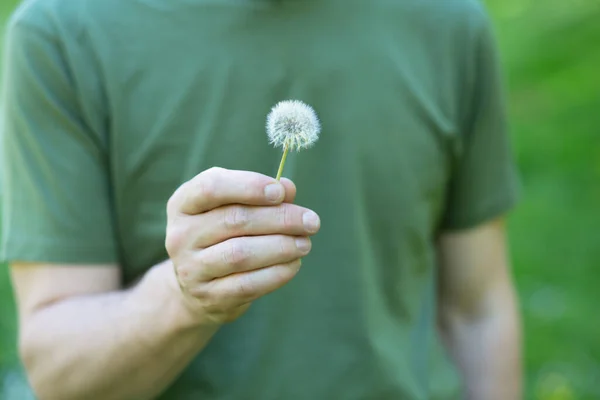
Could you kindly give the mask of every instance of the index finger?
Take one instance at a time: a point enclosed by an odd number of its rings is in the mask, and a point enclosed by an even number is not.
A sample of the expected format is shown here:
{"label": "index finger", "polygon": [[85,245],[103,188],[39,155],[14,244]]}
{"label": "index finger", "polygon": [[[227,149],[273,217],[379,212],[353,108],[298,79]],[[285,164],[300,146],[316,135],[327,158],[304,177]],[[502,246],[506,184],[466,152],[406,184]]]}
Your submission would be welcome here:
{"label": "index finger", "polygon": [[261,206],[275,205],[280,204],[285,198],[285,187],[273,178],[265,175],[250,171],[230,170],[214,167],[203,172],[181,186],[172,196],[167,207],[170,212],[182,213],[190,215],[199,214],[224,205],[233,204],[239,204]]}

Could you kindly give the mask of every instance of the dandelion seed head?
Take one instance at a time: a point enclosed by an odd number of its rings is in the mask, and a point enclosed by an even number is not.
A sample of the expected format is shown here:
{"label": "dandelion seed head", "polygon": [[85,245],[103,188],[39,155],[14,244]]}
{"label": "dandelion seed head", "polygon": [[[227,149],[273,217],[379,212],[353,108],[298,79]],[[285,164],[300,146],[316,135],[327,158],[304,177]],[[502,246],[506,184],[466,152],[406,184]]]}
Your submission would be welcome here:
{"label": "dandelion seed head", "polygon": [[277,147],[284,147],[287,145],[289,149],[297,151],[301,149],[307,148],[314,144],[318,139],[320,131],[320,123],[316,114],[312,107],[298,100],[287,100],[278,103],[272,109],[267,118],[267,122],[266,126],[268,138],[270,143]]}

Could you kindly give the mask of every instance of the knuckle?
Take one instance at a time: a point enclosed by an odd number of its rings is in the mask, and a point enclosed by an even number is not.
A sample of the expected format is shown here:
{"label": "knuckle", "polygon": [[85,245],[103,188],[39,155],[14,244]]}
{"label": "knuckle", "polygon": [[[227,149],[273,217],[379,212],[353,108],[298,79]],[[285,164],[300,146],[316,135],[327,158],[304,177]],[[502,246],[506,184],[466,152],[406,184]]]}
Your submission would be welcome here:
{"label": "knuckle", "polygon": [[168,227],[165,239],[165,247],[169,255],[173,256],[183,247],[186,240],[187,235],[187,231],[180,225],[174,225]]}
{"label": "knuckle", "polygon": [[242,206],[231,206],[226,209],[223,216],[223,223],[225,227],[229,230],[236,231],[240,231],[248,225],[249,221],[249,212],[247,208]]}
{"label": "knuckle", "polygon": [[278,238],[278,248],[280,253],[282,257],[288,258],[297,255],[297,249],[294,243],[293,242],[294,239],[282,236]]}
{"label": "knuckle", "polygon": [[203,301],[204,307],[203,306],[204,309],[212,314],[224,314],[226,311],[224,306],[223,305],[223,301],[221,301],[220,297],[212,296],[213,297],[208,297]]}
{"label": "knuckle", "polygon": [[223,310],[224,299],[217,288],[213,284],[213,282],[206,282],[198,285],[195,285],[188,290],[190,294],[201,302],[203,309],[213,312],[217,312]]}
{"label": "knuckle", "polygon": [[207,255],[205,250],[198,252],[195,256],[195,263],[196,267],[200,273],[205,274],[209,266],[209,262],[207,259]]}
{"label": "knuckle", "polygon": [[250,256],[250,253],[247,249],[242,240],[238,240],[234,241],[230,241],[228,245],[222,255],[224,264],[234,267],[242,267],[246,262]]}
{"label": "knuckle", "polygon": [[205,176],[198,180],[195,184],[195,189],[196,195],[200,198],[205,200],[209,200],[215,198],[216,194],[216,181],[213,176],[209,174]]}
{"label": "knuckle", "polygon": [[224,172],[226,170],[223,168],[215,166],[214,166],[209,168],[203,172],[205,175],[209,175],[211,176],[218,175]]}
{"label": "knuckle", "polygon": [[209,286],[205,284],[202,284],[198,285],[194,285],[188,288],[187,289],[188,293],[193,297],[201,301],[202,303],[203,304],[210,303],[211,299],[210,295],[210,291],[207,286]]}
{"label": "knuckle", "polygon": [[241,275],[238,280],[235,286],[233,295],[239,300],[247,300],[253,298],[255,290],[254,286],[250,278],[246,275]]}
{"label": "knuckle", "polygon": [[190,276],[189,271],[187,268],[180,266],[176,266],[175,269],[175,274],[177,278],[179,284],[180,284],[183,290],[184,287],[187,291],[188,290],[187,285]]}
{"label": "knuckle", "polygon": [[225,170],[219,167],[211,167],[197,175],[192,181],[195,187],[196,195],[202,198],[207,199],[211,199],[215,197],[217,189],[217,184],[220,180],[221,176]]}
{"label": "knuckle", "polygon": [[186,184],[185,182],[184,184],[180,185],[173,193],[168,200],[166,206],[167,215],[169,216],[173,214],[175,214],[179,211],[178,209],[180,202],[179,200],[185,190]]}
{"label": "knuckle", "polygon": [[166,211],[168,216],[169,216],[175,212],[176,210],[175,198],[176,192],[168,199],[166,206]]}
{"label": "knuckle", "polygon": [[279,209],[278,211],[279,215],[279,220],[283,227],[287,228],[291,228],[294,224],[293,212],[293,208],[286,205],[282,205]]}

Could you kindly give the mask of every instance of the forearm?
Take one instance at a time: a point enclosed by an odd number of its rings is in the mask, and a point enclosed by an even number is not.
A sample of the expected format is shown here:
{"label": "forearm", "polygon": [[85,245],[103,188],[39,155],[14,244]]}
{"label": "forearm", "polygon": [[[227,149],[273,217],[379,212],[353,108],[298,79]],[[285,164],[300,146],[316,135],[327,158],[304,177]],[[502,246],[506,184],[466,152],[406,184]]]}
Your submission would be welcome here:
{"label": "forearm", "polygon": [[474,317],[464,315],[457,311],[447,310],[443,311],[441,329],[443,338],[450,353],[462,372],[468,399],[473,400],[516,400],[521,399],[521,383],[520,324],[516,304],[515,297],[510,288],[503,288],[503,293],[496,293],[497,300],[490,300],[483,313]]}
{"label": "forearm", "polygon": [[197,326],[178,301],[169,291],[169,265],[162,265],[155,268],[135,287],[126,291],[74,298],[52,304],[37,311],[22,323],[21,346],[24,362],[33,386],[41,399],[58,399],[62,400],[79,399],[93,400],[146,399],[154,397],[167,387],[211,338],[217,328],[213,326]]}

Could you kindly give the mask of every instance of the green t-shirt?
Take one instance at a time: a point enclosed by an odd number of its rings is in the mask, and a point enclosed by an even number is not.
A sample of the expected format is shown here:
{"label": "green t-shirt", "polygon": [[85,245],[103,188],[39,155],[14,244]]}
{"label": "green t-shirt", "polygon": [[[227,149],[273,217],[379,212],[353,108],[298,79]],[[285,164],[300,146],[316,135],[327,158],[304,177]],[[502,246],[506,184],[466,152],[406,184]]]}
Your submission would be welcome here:
{"label": "green t-shirt", "polygon": [[297,203],[315,210],[322,218],[322,227],[298,276],[284,288],[256,302],[242,319],[223,327],[165,394],[164,399],[370,399],[454,399],[460,396],[460,379],[442,349],[435,328],[437,270],[434,241],[442,230],[470,228],[507,211],[516,199],[516,177],[505,126],[505,116],[495,47],[485,12],[476,0],[303,0],[34,0],[24,3],[12,18],[8,31],[3,110],[3,259],[66,263],[120,263],[126,283],[132,283],[151,266],[165,259],[165,204],[178,185],[211,166],[275,174],[282,153],[268,145],[264,127],[267,113],[278,100],[299,99],[313,106],[322,120],[322,137],[314,148],[289,156],[284,173],[298,185]]}

